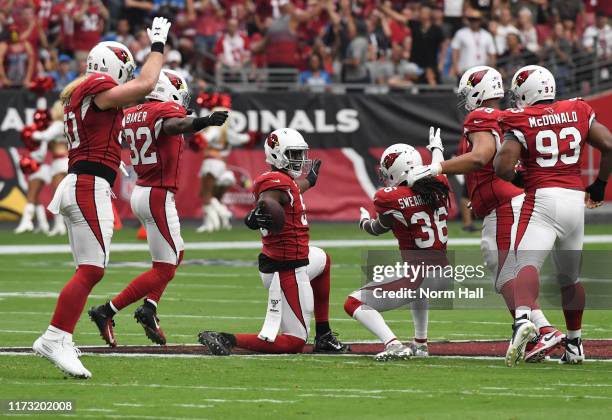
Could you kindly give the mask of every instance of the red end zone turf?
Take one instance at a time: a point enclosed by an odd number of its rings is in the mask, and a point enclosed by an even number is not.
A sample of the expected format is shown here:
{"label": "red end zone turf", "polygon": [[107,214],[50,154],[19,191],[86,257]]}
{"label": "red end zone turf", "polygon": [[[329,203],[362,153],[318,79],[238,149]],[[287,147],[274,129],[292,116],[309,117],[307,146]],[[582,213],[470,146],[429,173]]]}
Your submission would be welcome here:
{"label": "red end zone turf", "polygon": [[[507,347],[507,341],[491,340],[489,341],[446,341],[429,343],[429,353],[433,356],[495,357],[504,357]],[[168,354],[204,355],[208,352],[203,345],[169,345],[167,346],[119,346],[114,348],[95,346],[80,346],[84,353],[107,354],[144,354],[161,355]],[[612,359],[612,340],[608,339],[601,340],[584,340],[584,346],[587,359]],[[383,350],[383,345],[375,343],[351,343],[352,354],[359,355],[370,355],[375,354]],[[30,347],[0,347],[0,353],[27,353],[32,351]],[[241,355],[251,355],[256,353],[235,348],[234,354]],[[306,345],[305,353],[312,353],[312,345]],[[558,350],[553,356],[560,356],[560,350]]]}

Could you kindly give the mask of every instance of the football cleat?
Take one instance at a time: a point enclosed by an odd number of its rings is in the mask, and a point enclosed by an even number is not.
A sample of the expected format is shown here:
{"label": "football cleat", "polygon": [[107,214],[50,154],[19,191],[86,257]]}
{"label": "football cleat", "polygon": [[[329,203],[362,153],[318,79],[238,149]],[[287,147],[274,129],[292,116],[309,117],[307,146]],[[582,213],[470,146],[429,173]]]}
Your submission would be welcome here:
{"label": "football cleat", "polygon": [[383,352],[378,353],[374,356],[374,360],[382,362],[390,361],[395,360],[406,360],[410,359],[413,355],[411,348],[400,343],[396,342],[397,343],[388,344]]}
{"label": "football cleat", "polygon": [[579,337],[571,339],[565,339],[565,351],[560,360],[559,361],[560,364],[580,364],[584,361],[585,357],[582,339]]}
{"label": "football cleat", "polygon": [[209,351],[212,355],[223,356],[227,356],[231,354],[232,344],[228,334],[211,331],[203,331],[198,334],[198,341],[202,344],[207,347]]}
{"label": "football cleat", "polygon": [[536,336],[536,326],[525,316],[515,320],[512,328],[513,332],[506,354],[505,359],[506,366],[511,367],[517,364],[524,359],[526,344]]}
{"label": "football cleat", "polygon": [[20,234],[26,232],[33,232],[34,230],[34,225],[32,221],[27,219],[22,219],[18,226],[17,227],[14,231],[15,234]]}
{"label": "football cleat", "polygon": [[413,341],[407,345],[411,348],[414,357],[427,357],[429,356],[427,343],[418,343]]}
{"label": "football cleat", "polygon": [[85,368],[79,359],[81,353],[79,349],[75,347],[73,342],[69,341],[65,336],[57,340],[51,340],[41,336],[33,344],[33,351],[38,355],[47,359],[51,362],[63,372],[68,375],[73,377],[86,379],[92,376],[90,372]]}
{"label": "football cleat", "polygon": [[116,347],[117,343],[114,334],[113,328],[115,324],[111,314],[110,316],[105,309],[105,305],[100,305],[91,308],[88,312],[89,317],[96,325],[99,331],[101,336],[108,345],[112,347]]}
{"label": "football cleat", "polygon": [[136,320],[143,328],[147,337],[153,342],[160,345],[166,345],[166,338],[159,324],[159,319],[156,314],[156,311],[148,305],[142,305],[135,310],[134,317]]}
{"label": "football cleat", "polygon": [[341,342],[337,338],[337,334],[330,331],[328,332],[320,336],[315,337],[313,349],[313,353],[346,353],[351,351],[350,346]]}
{"label": "football cleat", "polygon": [[49,231],[47,235],[51,237],[56,236],[62,236],[66,234],[66,228],[63,222],[61,223],[56,223],[53,228]]}
{"label": "football cleat", "polygon": [[536,363],[542,361],[548,355],[553,352],[555,348],[561,344],[565,336],[561,331],[553,327],[545,327],[540,329],[540,334],[534,339],[527,344],[525,353],[525,361],[531,363]]}

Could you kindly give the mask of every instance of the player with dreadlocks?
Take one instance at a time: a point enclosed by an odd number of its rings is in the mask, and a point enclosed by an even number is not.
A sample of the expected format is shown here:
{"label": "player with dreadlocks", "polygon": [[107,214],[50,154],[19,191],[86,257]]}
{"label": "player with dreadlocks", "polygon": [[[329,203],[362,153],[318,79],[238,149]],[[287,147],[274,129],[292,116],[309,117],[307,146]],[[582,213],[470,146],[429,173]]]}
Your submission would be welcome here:
{"label": "player with dreadlocks", "polygon": [[[425,178],[415,182],[411,179],[411,169],[422,164],[422,158],[417,150],[406,144],[395,144],[385,149],[380,162],[380,171],[386,187],[377,191],[374,197],[374,205],[378,215],[373,220],[366,209],[361,208],[360,228],[375,237],[391,230],[398,241],[402,260],[412,266],[432,266],[443,267],[448,265],[446,257],[447,230],[446,223],[449,205],[449,187],[446,177]],[[382,361],[428,356],[427,338],[428,316],[428,300],[419,293],[422,288],[437,289],[441,279],[422,272],[412,277],[399,275],[379,278],[375,269],[373,281],[349,295],[344,306],[347,313],[362,324],[385,344],[385,350],[375,356],[375,360]],[[414,342],[403,345],[387,325],[380,313],[410,305],[415,329]],[[443,160],[440,130],[431,127],[428,149],[432,152],[432,162],[439,162]]]}

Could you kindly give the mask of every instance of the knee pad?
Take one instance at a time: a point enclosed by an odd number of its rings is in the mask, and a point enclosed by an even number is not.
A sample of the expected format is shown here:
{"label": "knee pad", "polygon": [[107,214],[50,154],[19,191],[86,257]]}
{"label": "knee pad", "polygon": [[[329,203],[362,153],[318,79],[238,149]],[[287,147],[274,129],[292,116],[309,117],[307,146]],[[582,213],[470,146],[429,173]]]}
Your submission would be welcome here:
{"label": "knee pad", "polygon": [[363,305],[363,304],[364,303],[352,296],[348,296],[344,304],[344,309],[347,314],[352,317],[354,313],[359,307]]}
{"label": "knee pad", "polygon": [[168,282],[172,280],[175,274],[177,266],[171,264],[159,262],[153,262],[153,269],[157,274],[162,281]]}

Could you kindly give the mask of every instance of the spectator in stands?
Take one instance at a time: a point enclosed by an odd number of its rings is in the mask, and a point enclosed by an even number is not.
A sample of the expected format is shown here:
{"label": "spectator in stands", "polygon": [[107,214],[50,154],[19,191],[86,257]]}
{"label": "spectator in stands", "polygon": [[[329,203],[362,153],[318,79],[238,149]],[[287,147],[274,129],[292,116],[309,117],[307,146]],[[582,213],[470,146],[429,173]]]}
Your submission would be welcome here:
{"label": "spectator in stands", "polygon": [[527,65],[537,64],[538,60],[538,57],[522,45],[519,35],[510,32],[507,36],[507,42],[508,48],[506,52],[497,59],[498,69],[507,85],[509,85],[514,73],[520,68]]}
{"label": "spectator in stands", "polygon": [[565,93],[567,84],[570,77],[570,73],[573,63],[572,58],[573,48],[571,40],[568,39],[566,32],[561,22],[557,22],[554,26],[552,33],[546,41],[543,53],[543,58],[545,61],[545,65],[555,76],[557,89],[557,93],[561,94]]}
{"label": "spectator in stands", "polygon": [[322,59],[320,55],[314,52],[310,57],[309,62],[309,69],[305,71],[301,72],[299,81],[301,85],[311,92],[322,92],[326,90],[331,83],[331,78],[329,74],[322,66]]}
{"label": "spectator in stands", "polygon": [[155,8],[155,0],[125,0],[124,7],[124,16],[128,21],[130,27],[136,29],[136,30],[146,28],[148,25]]}
{"label": "spectator in stands", "polygon": [[501,55],[505,53],[508,47],[506,41],[508,33],[513,33],[518,34],[519,32],[513,22],[513,18],[509,7],[503,7],[500,11],[499,17],[499,21],[491,21],[496,23],[494,37],[498,55]]}
{"label": "spectator in stands", "polygon": [[584,33],[582,43],[585,49],[590,53],[594,53],[601,60],[612,59],[612,28],[608,22],[608,16],[602,11],[597,11],[595,24],[587,27]]}
{"label": "spectator in stands", "polygon": [[343,83],[362,84],[371,83],[367,67],[368,46],[367,29],[366,24],[361,20],[354,20],[347,25],[349,42],[343,63]]}
{"label": "spectator in stands", "polygon": [[127,46],[129,46],[135,40],[134,36],[130,32],[130,25],[128,19],[122,18],[117,23],[115,37],[115,41],[119,42]]}
{"label": "spectator in stands", "polygon": [[74,24],[74,38],[73,45],[76,58],[86,57],[91,49],[100,41],[104,28],[104,21],[109,18],[109,12],[101,0],[83,0],[73,14]]}
{"label": "spectator in stands", "polygon": [[227,22],[227,30],[219,38],[215,47],[215,53],[218,59],[217,64],[217,72],[225,72],[239,74],[243,82],[247,82],[246,73],[250,60],[250,44],[247,35],[238,31],[238,21],[234,18],[230,18]]}
{"label": "spectator in stands", "polygon": [[391,44],[390,38],[391,36],[391,31],[389,25],[389,21],[386,15],[382,13],[378,10],[374,10],[371,15],[367,19],[367,30],[369,34],[369,38],[370,44],[373,49],[374,53],[376,53],[380,50],[384,53],[390,48]]}
{"label": "spectator in stands", "polygon": [[71,65],[72,61],[71,57],[65,54],[61,54],[58,58],[58,63],[57,70],[51,72],[49,75],[54,79],[55,83],[53,90],[55,92],[61,92],[64,88],[64,87],[77,78],[77,73],[71,69]]}
{"label": "spectator in stands", "polygon": [[538,53],[540,46],[538,42],[538,34],[533,22],[533,16],[531,10],[525,7],[519,10],[518,16],[519,30],[521,38],[522,43],[525,47],[525,48],[534,53]]}
{"label": "spectator in stands", "polygon": [[13,24],[8,27],[8,40],[0,42],[0,86],[4,88],[9,87],[20,87],[29,85],[33,78],[36,61],[34,50],[28,41],[20,39],[17,25]]}
{"label": "spectator in stands", "polygon": [[438,65],[441,47],[444,40],[444,35],[441,27],[433,23],[432,18],[432,9],[428,4],[424,4],[419,9],[416,18],[411,20],[405,19],[404,15],[398,14],[390,6],[382,7],[384,11],[396,20],[401,21],[408,25],[412,36],[410,58],[422,71],[423,77],[421,81],[431,85],[435,85],[439,82],[440,78]]}
{"label": "spectator in stands", "polygon": [[192,77],[190,73],[187,69],[182,66],[182,57],[181,53],[177,50],[171,50],[167,53],[165,62],[167,67],[168,68],[180,74],[184,78],[188,85],[192,82]]}
{"label": "spectator in stands", "polygon": [[480,65],[487,65],[494,66],[496,54],[495,44],[492,35],[481,27],[482,20],[482,16],[479,11],[470,9],[466,13],[466,17],[468,21],[468,26],[461,28],[455,35],[451,43],[452,53],[452,76],[459,77],[469,68]]}
{"label": "spectator in stands", "polygon": [[585,9],[584,4],[585,0],[550,0],[550,10],[553,17],[557,18],[561,21],[567,20],[578,21],[584,22],[584,11]]}
{"label": "spectator in stands", "polygon": [[390,55],[380,55],[376,61],[369,63],[369,68],[372,79],[374,83],[381,85],[389,84],[390,80],[395,80],[396,86],[413,84],[415,80],[413,76],[418,76],[423,73],[416,64],[408,62],[405,58],[404,50],[402,44],[394,44]]}

